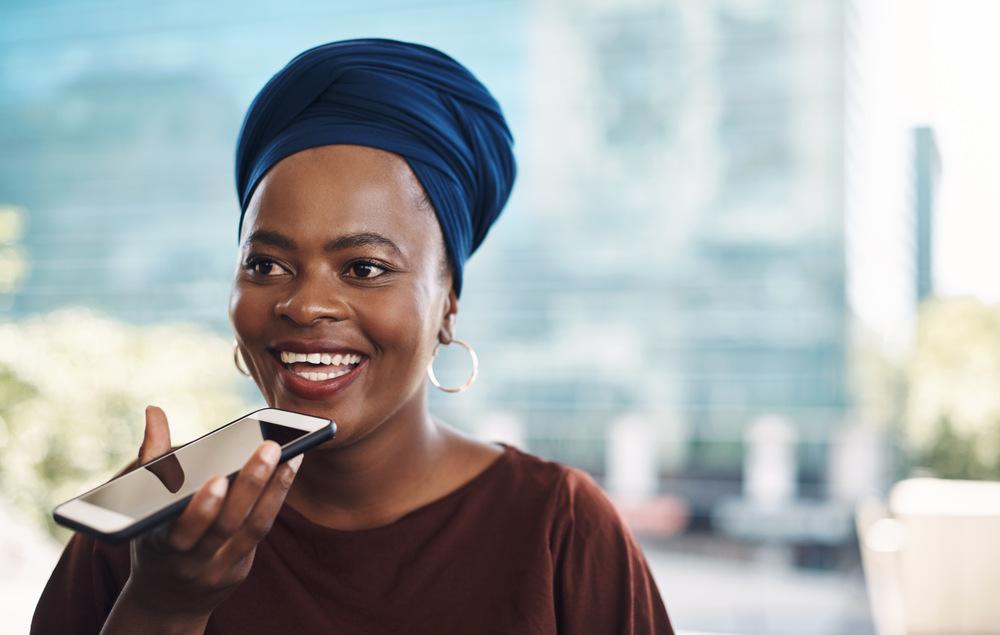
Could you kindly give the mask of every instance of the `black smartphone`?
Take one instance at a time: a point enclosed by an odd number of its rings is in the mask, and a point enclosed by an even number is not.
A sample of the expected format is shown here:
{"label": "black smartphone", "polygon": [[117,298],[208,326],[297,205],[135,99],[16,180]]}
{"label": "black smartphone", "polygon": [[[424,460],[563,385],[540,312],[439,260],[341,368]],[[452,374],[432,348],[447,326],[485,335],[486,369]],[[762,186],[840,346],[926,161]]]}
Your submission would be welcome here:
{"label": "black smartphone", "polygon": [[266,440],[273,440],[281,446],[281,463],[334,437],[337,425],[331,420],[279,409],[265,408],[248,414],[56,507],[53,513],[54,520],[65,527],[86,533],[104,541],[116,544],[129,539],[179,515],[197,490],[213,475],[223,474],[232,480],[260,444]]}

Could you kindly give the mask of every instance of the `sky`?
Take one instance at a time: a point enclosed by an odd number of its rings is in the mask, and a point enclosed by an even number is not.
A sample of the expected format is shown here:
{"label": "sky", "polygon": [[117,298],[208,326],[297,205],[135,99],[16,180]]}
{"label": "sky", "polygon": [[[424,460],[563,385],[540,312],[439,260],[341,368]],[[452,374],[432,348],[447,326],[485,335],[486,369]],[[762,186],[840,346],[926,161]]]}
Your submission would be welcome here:
{"label": "sky", "polygon": [[899,15],[903,47],[899,61],[903,71],[903,112],[915,120],[923,119],[935,128],[942,160],[941,189],[938,197],[935,280],[941,295],[973,295],[991,303],[1000,301],[1000,113],[1000,82],[996,81],[1000,44],[995,25],[1000,24],[1000,3],[992,0],[893,0],[895,14]]}
{"label": "sky", "polygon": [[869,331],[878,335],[889,351],[905,352],[912,342],[916,319],[915,304],[912,143],[914,126],[932,127],[941,162],[934,222],[933,276],[937,296],[972,296],[988,303],[1000,303],[1000,172],[1000,82],[995,81],[995,60],[1000,59],[1000,38],[993,32],[1000,21],[1000,3],[992,0],[854,0],[847,68],[848,95],[847,212],[848,288],[851,307]]}

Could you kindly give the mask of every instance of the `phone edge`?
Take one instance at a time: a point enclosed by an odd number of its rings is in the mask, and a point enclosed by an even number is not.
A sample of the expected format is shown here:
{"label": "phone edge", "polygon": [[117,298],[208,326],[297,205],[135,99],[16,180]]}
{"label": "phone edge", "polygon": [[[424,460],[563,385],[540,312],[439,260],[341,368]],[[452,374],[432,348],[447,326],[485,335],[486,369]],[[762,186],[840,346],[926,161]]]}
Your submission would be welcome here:
{"label": "phone edge", "polygon": [[[67,502],[82,497],[115,479],[110,480],[61,503],[52,512],[53,521],[59,525],[91,536],[113,545],[120,544],[154,526],[166,521],[172,517],[180,514],[193,497],[193,493],[124,529],[113,533],[101,532],[58,513],[58,508]],[[337,426],[333,420],[327,419],[327,425],[302,437],[283,447],[279,460],[279,464],[320,444],[335,437]],[[176,448],[171,453],[212,433],[268,408],[260,408]],[[231,481],[238,474],[237,470],[225,477]],[[153,462],[151,461],[133,468],[137,469]]]}

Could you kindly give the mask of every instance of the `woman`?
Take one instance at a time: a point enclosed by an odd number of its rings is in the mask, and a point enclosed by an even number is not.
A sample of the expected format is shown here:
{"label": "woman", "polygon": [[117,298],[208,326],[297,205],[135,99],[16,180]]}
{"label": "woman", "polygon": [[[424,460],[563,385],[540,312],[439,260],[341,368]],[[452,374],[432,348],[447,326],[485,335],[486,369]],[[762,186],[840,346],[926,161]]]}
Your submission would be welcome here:
{"label": "woman", "polygon": [[[177,520],[122,547],[111,547],[77,534],[72,538],[39,601],[33,632],[310,633],[672,633],[669,619],[639,547],[599,488],[583,473],[506,446],[476,442],[430,416],[425,380],[439,345],[452,345],[465,259],[478,247],[507,200],[515,175],[511,137],[497,102],[466,68],[432,48],[386,39],[359,39],[321,45],[299,55],[269,81],[251,105],[239,136],[236,174],[241,206],[239,261],[229,306],[239,355],[270,406],[331,418],[339,425],[335,440],[277,467],[277,445],[265,441],[231,484],[219,476],[204,484]],[[149,407],[140,464],[170,450],[168,424],[162,409]]]}

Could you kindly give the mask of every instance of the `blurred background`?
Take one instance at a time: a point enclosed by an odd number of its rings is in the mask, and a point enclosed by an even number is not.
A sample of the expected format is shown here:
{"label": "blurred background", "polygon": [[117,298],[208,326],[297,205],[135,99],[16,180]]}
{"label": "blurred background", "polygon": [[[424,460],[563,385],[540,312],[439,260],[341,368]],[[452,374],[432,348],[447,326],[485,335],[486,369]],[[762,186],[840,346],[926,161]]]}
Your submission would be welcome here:
{"label": "blurred background", "polygon": [[[235,142],[245,109],[264,82],[298,52],[324,41],[382,35],[429,44],[465,63],[497,95],[513,130],[521,172],[508,208],[468,267],[457,330],[480,353],[481,373],[475,388],[458,396],[431,391],[434,413],[461,429],[585,469],[603,485],[641,539],[675,626],[689,632],[831,634],[892,633],[874,554],[898,552],[897,526],[878,520],[879,540],[868,542],[859,509],[882,509],[895,483],[915,476],[994,482],[1000,477],[1000,252],[993,244],[1000,229],[1000,89],[994,80],[1000,4],[959,0],[533,0],[320,2],[53,0],[0,0],[0,621],[21,632],[69,534],[51,522],[51,507],[107,479],[137,454],[146,404],[163,406],[179,444],[265,404],[253,384],[234,370],[227,302],[236,262]],[[468,371],[463,351],[448,351],[437,367],[444,384],[462,383]]]}

